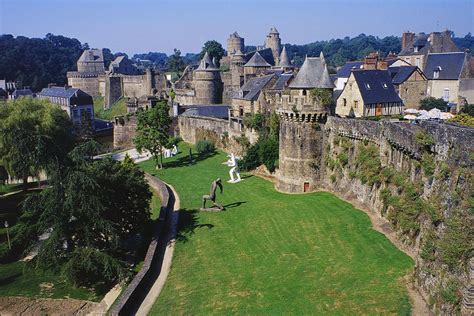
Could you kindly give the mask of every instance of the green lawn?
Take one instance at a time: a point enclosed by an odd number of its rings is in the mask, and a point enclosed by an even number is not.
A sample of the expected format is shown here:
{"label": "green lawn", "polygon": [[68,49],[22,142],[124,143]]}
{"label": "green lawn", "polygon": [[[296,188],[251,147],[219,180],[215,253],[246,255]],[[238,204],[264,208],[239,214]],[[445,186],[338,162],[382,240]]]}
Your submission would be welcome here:
{"label": "green lawn", "polygon": [[349,204],[328,193],[316,193],[300,195],[289,195],[276,192],[270,182],[254,176],[248,177],[242,182],[237,184],[224,183],[224,195],[218,194],[217,201],[226,206],[226,211],[218,213],[198,212],[202,195],[208,193],[211,181],[218,177],[228,180],[228,167],[220,164],[227,159],[223,153],[198,161],[192,166],[187,166],[187,146],[181,144],[180,149],[183,153],[167,162],[164,170],[156,171],[152,161],[142,162],[141,167],[174,186],[181,199],[179,238],[175,249],[172,268],[164,289],[153,307],[151,314],[332,314],[344,315],[365,314],[410,314],[410,307],[407,291],[400,279],[413,269],[413,261],[393,245],[387,238],[372,229],[369,217]]}
{"label": "green lawn", "polygon": [[123,115],[127,114],[127,110],[125,100],[126,99],[122,98],[109,109],[105,111],[103,107],[104,103],[104,98],[102,97],[95,97],[94,100],[94,113],[96,118],[107,120],[111,120],[116,116]]}

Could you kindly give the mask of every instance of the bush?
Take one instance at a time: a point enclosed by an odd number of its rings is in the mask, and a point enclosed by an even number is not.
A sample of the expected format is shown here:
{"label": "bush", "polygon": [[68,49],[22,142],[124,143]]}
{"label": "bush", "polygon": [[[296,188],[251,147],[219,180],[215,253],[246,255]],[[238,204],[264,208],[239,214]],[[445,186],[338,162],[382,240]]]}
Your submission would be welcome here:
{"label": "bush", "polygon": [[215,147],[214,143],[208,140],[201,140],[197,142],[196,147],[198,153],[202,154],[207,153],[211,153],[215,151]]}
{"label": "bush", "polygon": [[272,172],[275,170],[276,164],[275,164],[278,159],[279,155],[279,146],[278,142],[274,139],[273,138],[269,138],[262,141],[259,148],[259,151],[258,151],[260,163],[265,165],[270,172]]}
{"label": "bush", "polygon": [[245,156],[242,160],[238,161],[239,165],[240,168],[245,171],[249,171],[254,169],[258,167],[260,165],[259,150],[259,143],[256,143],[249,148]]}
{"label": "bush", "polygon": [[447,107],[447,102],[440,98],[439,99],[432,97],[427,97],[429,98],[422,99],[420,102],[420,109],[422,110],[426,110],[428,111],[434,108],[436,108],[442,111],[445,111]]}

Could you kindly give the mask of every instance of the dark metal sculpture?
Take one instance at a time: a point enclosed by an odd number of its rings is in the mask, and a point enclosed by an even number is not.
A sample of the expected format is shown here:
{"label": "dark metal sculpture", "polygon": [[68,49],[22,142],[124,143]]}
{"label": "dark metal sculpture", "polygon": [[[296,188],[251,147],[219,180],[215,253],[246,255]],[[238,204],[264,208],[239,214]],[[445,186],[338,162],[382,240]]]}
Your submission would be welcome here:
{"label": "dark metal sculpture", "polygon": [[[218,178],[212,182],[209,195],[203,195],[202,198],[202,206],[201,210],[206,211],[219,211],[224,210],[224,207],[216,202],[216,191],[218,186],[220,189],[221,194],[223,194],[223,188],[220,177]],[[206,201],[209,201],[208,200],[212,201],[213,204],[211,208],[206,208]]]}

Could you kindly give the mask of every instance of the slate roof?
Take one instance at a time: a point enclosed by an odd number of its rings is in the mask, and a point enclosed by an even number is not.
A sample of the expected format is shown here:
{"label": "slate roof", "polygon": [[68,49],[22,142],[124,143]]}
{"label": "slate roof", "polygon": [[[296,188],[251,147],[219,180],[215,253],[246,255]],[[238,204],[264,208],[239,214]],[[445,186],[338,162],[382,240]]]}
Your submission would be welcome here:
{"label": "slate roof", "polygon": [[[451,53],[440,53],[428,54],[424,71],[426,75],[429,80],[458,80],[462,72],[466,56],[465,52],[455,52]],[[435,69],[439,69],[439,77],[435,79],[434,76]]]}
{"label": "slate roof", "polygon": [[271,90],[283,90],[288,86],[288,82],[293,78],[293,74],[291,73],[282,73],[284,74],[279,75],[275,83],[272,87]]}
{"label": "slate roof", "polygon": [[252,57],[244,66],[245,67],[271,67],[271,65],[262,57],[258,51],[254,53]]}
{"label": "slate roof", "polygon": [[[258,52],[265,61],[272,66],[276,65],[275,64],[275,62],[271,48],[264,48],[266,49],[258,50]],[[257,51],[252,51],[254,52],[247,53],[245,57],[246,61],[248,61],[254,56]]]}
{"label": "slate roof", "polygon": [[321,88],[334,88],[334,85],[329,76],[328,70],[324,58],[321,53],[321,57],[306,57],[306,58],[301,68],[297,74],[294,80],[290,83],[289,87],[292,88],[302,89]]}
{"label": "slate roof", "polygon": [[93,100],[91,96],[85,92],[79,89],[75,88],[55,87],[51,87],[49,88],[43,88],[41,92],[37,95],[48,97],[57,97],[70,99],[70,105],[88,105],[93,104]]}
{"label": "slate roof", "polygon": [[257,100],[263,88],[271,81],[275,74],[271,74],[269,75],[263,76],[250,78],[240,89],[238,93],[239,95],[235,96],[235,98],[240,99],[248,100],[249,101],[253,101]]}
{"label": "slate roof", "polygon": [[286,47],[284,45],[280,56],[279,66],[282,67],[291,67],[291,63],[287,53],[286,51]]}
{"label": "slate roof", "polygon": [[103,57],[103,53],[102,50],[98,49],[88,49],[90,50],[85,50],[80,57],[78,61],[83,62],[102,62],[104,61]]}
{"label": "slate roof", "polygon": [[389,71],[391,75],[392,81],[393,84],[397,85],[401,84],[407,80],[417,69],[419,67],[415,66],[398,66],[394,67],[389,67]]}
{"label": "slate roof", "polygon": [[392,82],[390,74],[388,70],[360,70],[352,72],[357,83],[365,105],[366,104],[397,102],[402,102],[396,91]]}
{"label": "slate roof", "polygon": [[217,68],[212,61],[208,53],[209,52],[206,52],[199,64],[198,68],[196,69],[197,71],[212,70],[217,70]]}
{"label": "slate roof", "polygon": [[[419,33],[414,37],[413,41],[409,42],[405,48],[400,51],[399,56],[416,55],[426,55],[429,51],[430,45],[428,41],[429,35],[429,34],[422,33]],[[416,46],[418,47],[418,51],[416,53],[414,50],[415,45]]]}
{"label": "slate roof", "polygon": [[225,119],[229,117],[229,112],[230,106],[226,105],[199,105],[195,106],[192,105],[188,106],[180,107],[183,111],[181,115],[186,116],[199,116],[219,118]]}
{"label": "slate roof", "polygon": [[353,62],[348,62],[345,64],[337,71],[336,76],[338,78],[347,78],[349,77],[351,72],[353,69],[356,70],[361,69],[360,66],[361,66],[365,63],[362,61],[351,61]]}
{"label": "slate roof", "polygon": [[12,95],[14,98],[22,96],[32,96],[33,94],[32,90],[27,88],[28,89],[16,89],[12,94]]}

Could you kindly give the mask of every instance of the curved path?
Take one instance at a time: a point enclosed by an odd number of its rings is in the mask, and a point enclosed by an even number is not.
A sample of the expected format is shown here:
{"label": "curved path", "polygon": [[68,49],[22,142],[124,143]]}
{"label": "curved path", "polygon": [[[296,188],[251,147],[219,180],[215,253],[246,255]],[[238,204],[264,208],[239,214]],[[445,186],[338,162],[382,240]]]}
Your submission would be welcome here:
{"label": "curved path", "polygon": [[[147,294],[145,298],[137,310],[136,315],[147,315],[151,309],[155,301],[158,297],[164,285],[169,273],[171,267],[175,244],[176,240],[178,217],[178,212],[180,208],[180,202],[179,197],[174,188],[170,184],[165,183],[170,189],[174,199],[173,211],[168,234],[167,239],[168,240],[163,259],[161,270],[158,277]],[[149,181],[150,186],[155,190],[158,189],[153,186],[153,182]]]}

